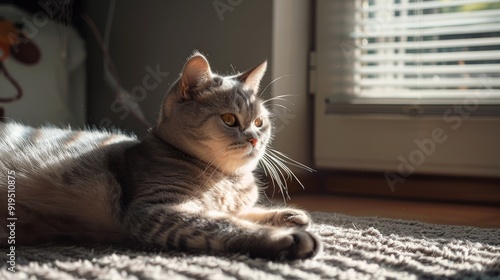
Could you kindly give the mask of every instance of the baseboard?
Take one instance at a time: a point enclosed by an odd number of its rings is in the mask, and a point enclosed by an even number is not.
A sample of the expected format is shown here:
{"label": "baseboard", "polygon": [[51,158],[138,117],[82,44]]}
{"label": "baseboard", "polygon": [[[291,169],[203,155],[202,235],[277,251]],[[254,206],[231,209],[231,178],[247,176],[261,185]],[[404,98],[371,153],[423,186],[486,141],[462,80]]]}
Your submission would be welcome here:
{"label": "baseboard", "polygon": [[416,175],[394,181],[390,178],[386,178],[385,173],[363,172],[321,171],[320,174],[324,187],[322,192],[330,194],[337,194],[378,197],[405,199],[413,199],[431,201],[462,202],[473,203],[482,203],[496,205],[500,205],[500,179],[492,178],[459,177],[453,176]]}
{"label": "baseboard", "polygon": [[[414,175],[395,182],[389,183],[384,173],[343,171],[321,170],[317,172],[296,174],[302,185],[295,180],[287,181],[289,196],[305,194],[338,195],[346,195],[362,197],[368,197],[417,200],[426,201],[436,201],[496,205],[500,206],[500,179],[494,178],[424,175]],[[270,182],[265,194],[269,197],[280,198],[283,194],[276,188]]]}

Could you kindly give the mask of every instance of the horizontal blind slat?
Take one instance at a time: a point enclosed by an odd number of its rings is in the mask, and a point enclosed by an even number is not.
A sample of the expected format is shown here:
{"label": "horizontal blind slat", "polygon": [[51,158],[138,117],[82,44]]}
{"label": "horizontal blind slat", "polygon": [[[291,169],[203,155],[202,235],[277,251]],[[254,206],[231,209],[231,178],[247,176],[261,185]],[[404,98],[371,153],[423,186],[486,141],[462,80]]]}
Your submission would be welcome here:
{"label": "horizontal blind slat", "polygon": [[383,12],[387,11],[392,12],[398,12],[410,10],[430,9],[437,8],[441,8],[461,6],[466,5],[476,4],[498,3],[498,0],[454,0],[445,2],[441,1],[435,1],[417,2],[402,4],[378,5],[371,6],[367,7],[358,7],[356,10],[359,12]]}
{"label": "horizontal blind slat", "polygon": [[431,88],[456,87],[500,87],[500,79],[491,81],[485,84],[480,80],[476,79],[451,78],[445,78],[437,80],[430,78],[408,78],[400,80],[392,79],[375,79],[371,80],[367,79],[364,79],[360,81],[354,82],[354,84],[364,87],[382,86],[391,87],[395,86],[406,87]]}
{"label": "horizontal blind slat", "polygon": [[371,43],[364,45],[357,46],[362,50],[392,49],[415,49],[438,48],[468,47],[487,46],[500,46],[500,37],[491,37],[487,38],[467,38],[461,39],[439,40],[404,42]]}
{"label": "horizontal blind slat", "polygon": [[363,26],[373,22],[373,21],[377,21],[384,25],[389,24],[400,25],[409,23],[413,23],[426,24],[431,23],[435,26],[441,26],[442,21],[451,20],[478,19],[491,18],[497,18],[500,14],[500,10],[493,9],[495,10],[482,10],[476,11],[458,12],[438,14],[415,15],[404,17],[398,17],[392,16],[388,18],[381,17],[379,18],[363,18],[359,21],[354,24],[357,26]]}
{"label": "horizontal blind slat", "polygon": [[423,74],[428,75],[433,74],[437,75],[442,74],[466,74],[489,73],[500,73],[500,64],[480,64],[478,65],[456,65],[434,66],[405,66],[403,65],[398,67],[396,66],[375,66],[357,67],[354,69],[354,73],[365,74]]}
{"label": "horizontal blind slat", "polygon": [[375,27],[375,29],[364,32],[354,32],[350,34],[354,38],[377,38],[390,37],[413,36],[435,36],[467,34],[478,33],[483,33],[500,32],[500,23],[489,23],[487,24],[478,24],[463,26],[441,27],[426,28],[404,29],[386,29],[386,27],[382,26]]}
{"label": "horizontal blind slat", "polygon": [[380,27],[386,30],[402,30],[406,29],[413,30],[424,30],[427,28],[433,28],[437,26],[440,28],[458,26],[466,26],[483,24],[490,23],[496,23],[500,22],[500,13],[496,13],[490,16],[472,17],[464,17],[458,14],[456,18],[450,19],[438,18],[431,20],[423,18],[419,20],[415,20],[399,21],[396,20],[387,22],[381,22],[374,20],[368,20],[357,24],[358,27],[363,30]]}
{"label": "horizontal blind slat", "polygon": [[500,50],[495,50],[491,51],[468,51],[446,52],[425,53],[409,54],[370,54],[362,56],[357,60],[364,63],[377,62],[386,62],[390,61],[407,62],[439,62],[462,61],[489,60],[500,60]]}
{"label": "horizontal blind slat", "polygon": [[[448,98],[453,99],[457,99],[467,97],[483,98],[500,97],[500,90],[480,89],[465,89],[459,90],[437,89],[428,89],[410,90],[401,88],[397,90],[399,98],[416,98],[414,97],[429,99],[444,99]],[[373,89],[367,89],[358,94],[357,98],[390,98],[394,97],[394,93],[388,92],[385,90],[375,88]]]}

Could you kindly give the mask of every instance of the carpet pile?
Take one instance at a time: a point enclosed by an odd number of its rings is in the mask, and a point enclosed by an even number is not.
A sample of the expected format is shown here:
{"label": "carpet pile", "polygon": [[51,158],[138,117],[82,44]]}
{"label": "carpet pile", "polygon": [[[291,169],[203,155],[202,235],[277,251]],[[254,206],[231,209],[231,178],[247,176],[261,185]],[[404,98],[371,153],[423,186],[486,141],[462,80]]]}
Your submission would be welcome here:
{"label": "carpet pile", "polygon": [[388,279],[462,279],[466,278],[481,279],[500,279],[500,229],[489,229],[459,226],[436,225],[410,221],[386,219],[371,217],[354,217],[330,213],[312,212],[315,223],[310,230],[320,236],[324,244],[324,250],[316,259],[281,263],[258,259],[251,259],[244,255],[190,255],[178,252],[167,252],[117,247],[94,248],[73,246],[16,247],[15,273],[8,271],[7,254],[3,253],[0,257],[1,261],[0,279],[215,279]]}

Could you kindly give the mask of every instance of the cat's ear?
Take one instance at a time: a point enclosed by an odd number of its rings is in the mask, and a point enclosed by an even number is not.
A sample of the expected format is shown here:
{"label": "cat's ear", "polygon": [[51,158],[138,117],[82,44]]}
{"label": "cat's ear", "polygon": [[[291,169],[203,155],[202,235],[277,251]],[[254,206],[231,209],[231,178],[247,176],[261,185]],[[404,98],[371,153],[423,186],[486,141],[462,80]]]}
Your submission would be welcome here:
{"label": "cat's ear", "polygon": [[255,93],[257,93],[259,89],[260,83],[266,71],[267,67],[267,61],[264,61],[264,62],[260,64],[252,69],[245,72],[241,74],[237,77],[239,81],[243,83],[243,87],[247,90],[251,90]]}
{"label": "cat's ear", "polygon": [[180,83],[180,93],[182,98],[186,99],[190,99],[189,95],[192,90],[198,86],[212,79],[212,74],[209,63],[205,57],[201,53],[195,52],[188,60],[184,66],[181,76]]}

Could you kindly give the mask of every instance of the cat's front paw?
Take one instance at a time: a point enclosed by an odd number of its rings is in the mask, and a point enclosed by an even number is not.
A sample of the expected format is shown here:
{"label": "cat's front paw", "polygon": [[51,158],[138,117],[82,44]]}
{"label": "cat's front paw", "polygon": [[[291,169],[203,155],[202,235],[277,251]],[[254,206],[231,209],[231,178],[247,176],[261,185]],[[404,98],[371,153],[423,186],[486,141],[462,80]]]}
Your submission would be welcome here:
{"label": "cat's front paw", "polygon": [[255,250],[250,256],[257,257],[266,258],[274,260],[283,261],[303,259],[311,258],[317,255],[322,250],[322,246],[321,242],[317,236],[304,230],[296,229],[279,229],[269,234],[265,239],[266,239],[262,244],[263,248],[254,248]]}
{"label": "cat's front paw", "polygon": [[282,209],[278,210],[273,218],[273,225],[277,226],[286,227],[296,227],[307,228],[312,222],[311,218],[307,212],[301,210],[293,209]]}

